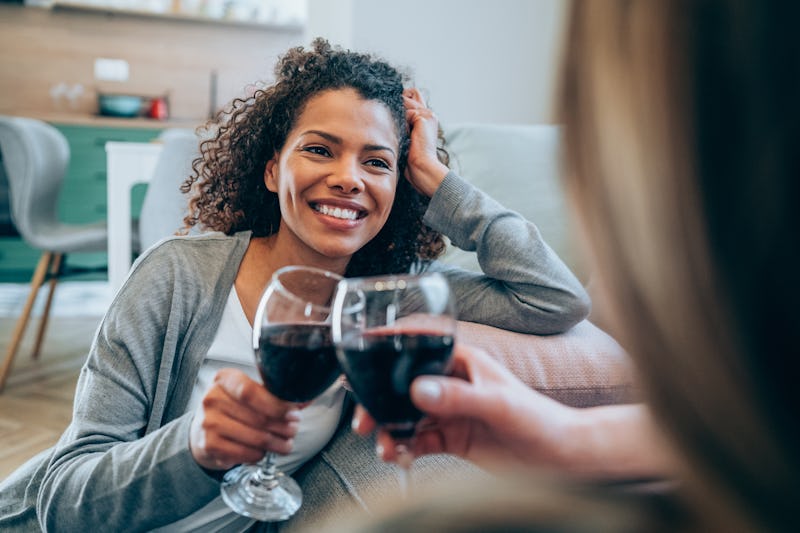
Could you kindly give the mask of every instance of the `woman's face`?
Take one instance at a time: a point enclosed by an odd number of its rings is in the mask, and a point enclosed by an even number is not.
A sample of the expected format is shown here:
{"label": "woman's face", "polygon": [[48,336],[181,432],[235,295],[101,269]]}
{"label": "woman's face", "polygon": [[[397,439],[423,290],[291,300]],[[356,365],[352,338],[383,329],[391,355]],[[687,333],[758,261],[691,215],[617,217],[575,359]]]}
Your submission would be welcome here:
{"label": "woman's face", "polygon": [[321,92],[308,100],[304,110],[289,133],[282,149],[267,164],[264,177],[267,188],[278,195],[282,217],[278,239],[288,239],[299,252],[307,251],[329,259],[347,259],[370,241],[383,227],[390,213],[397,185],[398,139],[394,122],[388,108],[379,101],[363,99],[353,88]]}

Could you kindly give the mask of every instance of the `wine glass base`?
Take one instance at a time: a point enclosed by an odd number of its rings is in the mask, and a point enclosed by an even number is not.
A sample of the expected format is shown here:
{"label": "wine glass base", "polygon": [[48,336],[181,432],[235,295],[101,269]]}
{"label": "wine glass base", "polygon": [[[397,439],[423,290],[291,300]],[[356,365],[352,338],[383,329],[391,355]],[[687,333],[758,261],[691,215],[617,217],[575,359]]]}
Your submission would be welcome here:
{"label": "wine glass base", "polygon": [[226,504],[238,514],[261,521],[269,522],[286,520],[295,514],[302,504],[302,492],[298,484],[290,477],[279,472],[272,483],[263,483],[259,481],[260,469],[259,465],[241,465],[226,473],[221,484],[221,495]]}

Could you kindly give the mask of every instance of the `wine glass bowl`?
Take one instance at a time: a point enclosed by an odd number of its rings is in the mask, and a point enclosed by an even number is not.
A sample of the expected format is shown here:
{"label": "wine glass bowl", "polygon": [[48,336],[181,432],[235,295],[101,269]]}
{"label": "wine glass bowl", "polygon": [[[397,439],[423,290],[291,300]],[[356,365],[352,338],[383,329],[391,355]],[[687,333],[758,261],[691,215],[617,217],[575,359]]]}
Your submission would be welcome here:
{"label": "wine glass bowl", "polygon": [[410,384],[416,377],[426,374],[442,375],[449,371],[456,325],[453,301],[446,279],[439,273],[416,275],[346,279],[340,282],[333,305],[333,338],[340,364],[357,399],[380,427],[387,431],[399,442],[409,439],[414,435],[416,425],[423,416],[410,400]]}
{"label": "wine glass bowl", "polygon": [[[254,317],[253,341],[256,363],[264,385],[271,394],[282,400],[301,404],[312,401],[330,387],[339,377],[341,373],[332,342],[330,324],[330,305],[335,290],[342,277],[313,267],[289,266],[276,271],[261,298]],[[221,487],[221,495],[226,504],[237,513],[262,521],[275,521],[289,519],[302,505],[302,491],[295,481],[278,470],[274,463],[274,454],[270,452],[258,464],[238,466],[225,474]]]}

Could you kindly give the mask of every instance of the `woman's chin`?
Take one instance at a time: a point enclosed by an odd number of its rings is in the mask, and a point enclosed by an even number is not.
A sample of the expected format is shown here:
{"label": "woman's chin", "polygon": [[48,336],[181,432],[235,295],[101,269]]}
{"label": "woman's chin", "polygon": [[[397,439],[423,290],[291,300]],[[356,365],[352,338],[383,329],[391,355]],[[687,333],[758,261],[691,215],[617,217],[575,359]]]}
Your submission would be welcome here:
{"label": "woman's chin", "polygon": [[348,260],[357,252],[364,247],[367,243],[358,238],[358,242],[343,240],[334,241],[332,238],[326,241],[318,242],[314,249],[321,255],[331,260]]}
{"label": "woman's chin", "polygon": [[345,263],[349,261],[352,257],[360,248],[349,246],[325,246],[316,248],[317,253],[320,255],[322,260],[334,263],[340,261]]}

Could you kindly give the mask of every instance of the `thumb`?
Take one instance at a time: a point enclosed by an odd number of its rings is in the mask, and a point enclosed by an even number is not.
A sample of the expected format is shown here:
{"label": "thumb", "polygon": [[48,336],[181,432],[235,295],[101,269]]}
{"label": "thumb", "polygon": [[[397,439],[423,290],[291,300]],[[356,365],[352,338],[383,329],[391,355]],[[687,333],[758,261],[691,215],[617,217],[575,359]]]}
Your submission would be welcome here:
{"label": "thumb", "polygon": [[417,407],[428,414],[444,418],[466,416],[470,418],[483,417],[486,404],[483,397],[471,383],[462,379],[437,376],[421,376],[414,380],[411,387],[411,399]]}

